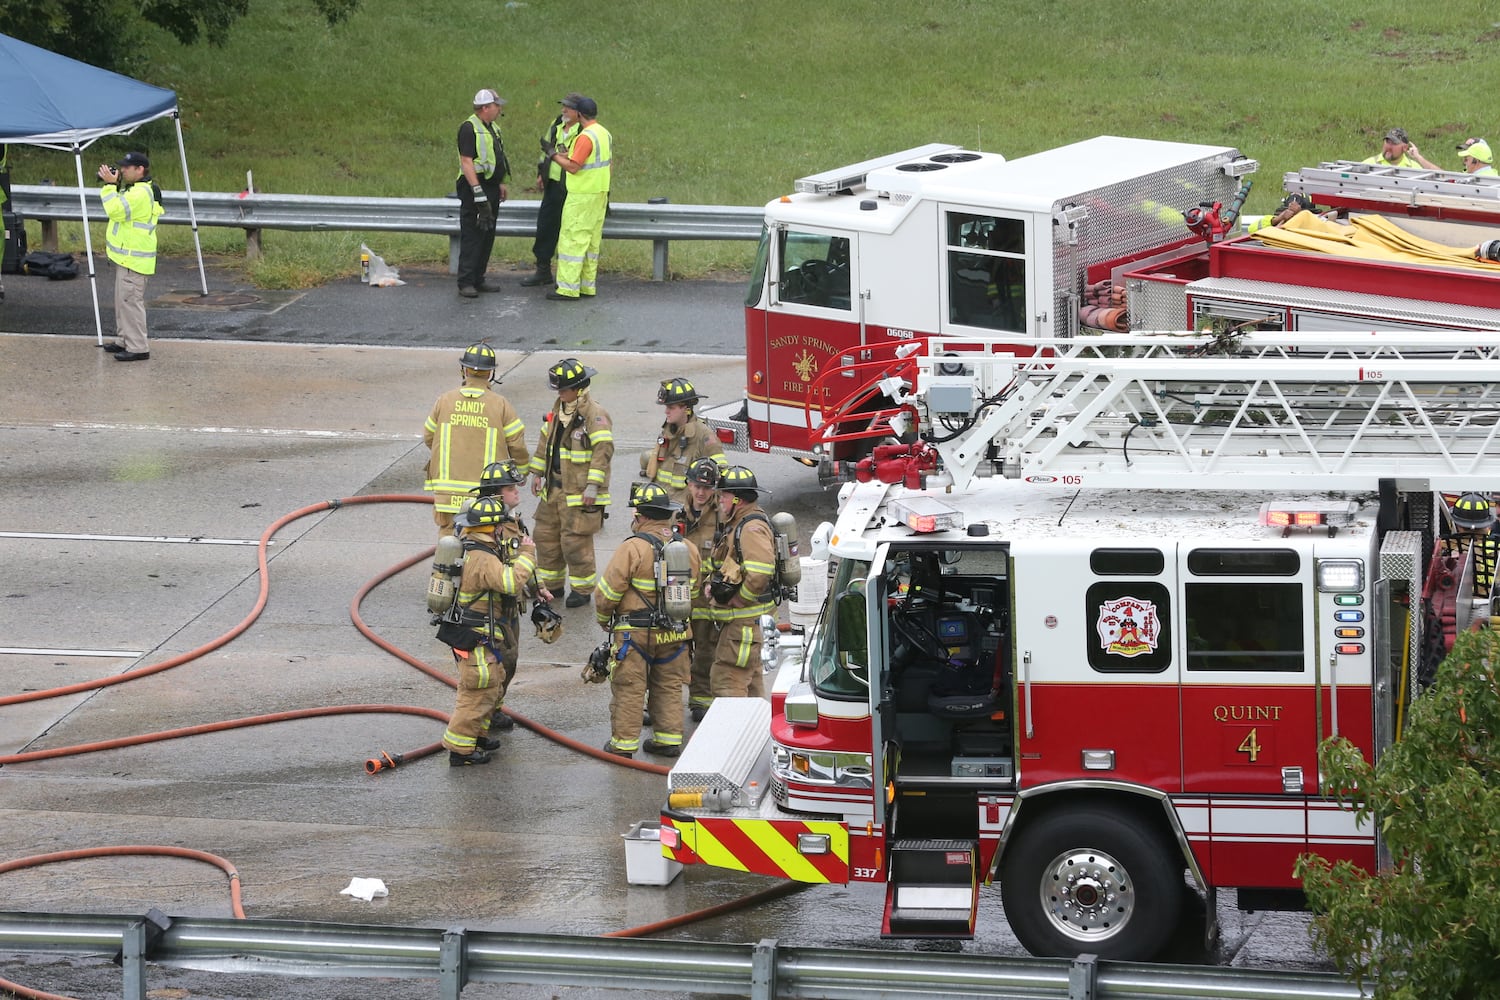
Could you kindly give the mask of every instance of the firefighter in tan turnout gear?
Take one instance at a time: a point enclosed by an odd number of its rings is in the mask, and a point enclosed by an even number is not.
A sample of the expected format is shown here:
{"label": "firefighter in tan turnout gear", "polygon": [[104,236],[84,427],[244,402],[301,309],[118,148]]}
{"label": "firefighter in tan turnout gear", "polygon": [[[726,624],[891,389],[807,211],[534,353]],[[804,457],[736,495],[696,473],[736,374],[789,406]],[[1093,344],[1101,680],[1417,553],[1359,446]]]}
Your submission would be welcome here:
{"label": "firefighter in tan turnout gear", "polygon": [[631,535],[619,546],[601,577],[593,600],[598,623],[610,634],[611,737],[603,749],[630,758],[639,746],[643,703],[652,718],[655,732],[643,745],[646,752],[671,758],[680,755],[683,741],[683,690],[690,670],[689,621],[692,594],[698,581],[699,553],[673,532],[673,520],[683,509],[659,484],[647,483],[634,488],[631,502],[636,511]]}
{"label": "firefighter in tan turnout gear", "polygon": [[709,602],[711,619],[719,630],[710,671],[711,697],[761,697],[764,693],[760,654],[762,640],[761,615],[773,613],[777,596],[773,588],[776,558],[774,536],[770,523],[758,501],[759,494],[770,492],[759,487],[754,472],[743,466],[732,466],[721,475],[718,486],[718,501],[721,520],[716,535],[712,558],[714,569],[703,589]]}
{"label": "firefighter in tan turnout gear", "polygon": [[610,414],[589,394],[591,379],[598,372],[569,357],[548,369],[549,385],[559,393],[553,407],[545,417],[538,447],[530,459],[531,489],[540,499],[536,514],[535,537],[538,550],[538,583],[560,594],[566,581],[569,592],[564,604],[571,609],[590,602],[597,582],[594,536],[601,530],[609,499],[609,482],[614,443]]}
{"label": "firefighter in tan turnout gear", "polygon": [[496,352],[488,343],[475,343],[465,350],[460,361],[462,385],[438,396],[424,426],[424,442],[431,451],[423,490],[434,494],[434,518],[441,537],[452,533],[454,517],[464,501],[472,497],[484,468],[502,458],[502,444],[511,461],[524,470],[530,457],[525,441],[524,424],[509,400],[490,388],[497,365]]}
{"label": "firefighter in tan turnout gear", "polygon": [[[524,476],[511,462],[504,462],[495,474],[487,477],[487,485],[499,486],[499,496],[480,496],[460,516],[463,562],[457,598],[462,624],[469,634],[455,644],[452,651],[460,673],[455,705],[442,741],[449,752],[450,767],[488,763],[500,742],[489,735],[494,721],[505,719],[494,728],[510,728],[513,724],[502,710],[506,690],[515,673],[519,647],[519,605],[535,571],[535,547],[522,521],[514,514]],[[543,601],[552,595],[544,588],[537,589]]]}
{"label": "firefighter in tan turnout gear", "polygon": [[[701,554],[702,561],[699,568],[700,580],[707,580],[714,570],[713,555],[715,538],[720,522],[717,487],[721,472],[718,464],[713,458],[701,458],[693,463],[687,474],[687,497],[682,518],[684,536],[689,545]],[[693,642],[691,677],[689,688],[689,710],[694,721],[701,721],[713,699],[710,684],[710,675],[720,629],[713,619],[713,607],[702,587],[694,590],[691,619]]]}
{"label": "firefighter in tan turnout gear", "polygon": [[657,483],[665,488],[674,500],[685,503],[687,498],[687,472],[698,459],[713,458],[719,471],[729,467],[721,445],[711,428],[693,410],[703,397],[687,378],[676,376],[662,381],[657,396],[657,403],[665,407],[665,417],[655,447],[641,454],[641,475],[644,480]]}

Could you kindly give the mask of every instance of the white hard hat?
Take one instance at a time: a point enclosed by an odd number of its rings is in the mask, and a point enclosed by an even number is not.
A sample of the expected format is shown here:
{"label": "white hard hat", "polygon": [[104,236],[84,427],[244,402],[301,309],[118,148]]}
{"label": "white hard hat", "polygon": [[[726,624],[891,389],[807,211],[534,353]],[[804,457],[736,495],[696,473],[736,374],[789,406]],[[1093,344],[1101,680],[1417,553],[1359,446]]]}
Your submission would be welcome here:
{"label": "white hard hat", "polygon": [[505,105],[507,102],[502,98],[493,90],[488,88],[484,88],[479,90],[474,96],[472,104],[476,106],[481,106],[491,104]]}

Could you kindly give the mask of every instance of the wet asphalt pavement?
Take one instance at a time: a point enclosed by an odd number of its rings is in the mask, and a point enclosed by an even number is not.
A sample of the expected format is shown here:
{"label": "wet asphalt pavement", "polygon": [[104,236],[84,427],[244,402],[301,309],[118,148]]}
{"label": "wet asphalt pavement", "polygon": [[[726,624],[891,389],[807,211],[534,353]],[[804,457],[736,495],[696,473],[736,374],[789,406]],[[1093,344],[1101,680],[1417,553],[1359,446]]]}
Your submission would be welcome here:
{"label": "wet asphalt pavement", "polygon": [[[0,312],[0,668],[0,697],[108,677],[194,650],[247,620],[261,594],[255,543],[275,520],[333,498],[419,494],[426,455],[420,427],[435,395],[455,384],[458,350],[483,335],[499,349],[502,388],[534,431],[551,399],[544,369],[569,354],[599,369],[594,391],[615,417],[615,491],[622,494],[661,417],[653,393],[659,378],[684,373],[715,401],[737,397],[743,381],[741,283],[604,280],[597,303],[556,304],[502,272],[502,293],[464,301],[445,273],[403,272],[404,287],[372,289],[349,280],[303,293],[260,293],[215,266],[204,305],[191,262],[174,261],[150,284],[151,361],[123,366],[96,348],[88,284],[7,276]],[[694,868],[665,888],[627,885],[621,833],[657,815],[664,779],[594,760],[518,726],[490,766],[451,770],[438,755],[370,776],[364,760],[433,743],[443,724],[425,716],[383,712],[321,716],[0,767],[0,861],[68,848],[163,843],[221,854],[240,870],[251,917],[593,934],[645,924],[748,894],[771,880]],[[394,500],[307,511],[273,535],[265,609],[235,640],[189,663],[115,686],[0,707],[0,756],[314,707],[384,705],[447,712],[452,690],[360,636],[349,620],[357,591],[434,541],[429,508]],[[192,862],[156,858],[83,861],[0,874],[0,910],[227,915],[223,874]],[[671,933],[690,939],[913,949],[878,940],[882,888],[824,886]],[[607,688],[582,685],[577,671],[600,636],[589,609],[573,609],[561,642],[543,646],[523,630],[521,667],[506,704],[529,720],[594,747],[607,738]],[[433,997],[432,982],[339,983],[155,969],[150,984],[189,997]],[[1262,968],[1327,969],[1306,939],[1304,916],[1241,914],[1221,899],[1224,948],[1195,960]],[[442,670],[452,663],[426,623],[426,560],[373,587],[358,613],[381,638]],[[0,976],[80,997],[117,994],[120,971],[104,962],[0,954]],[[775,491],[770,507],[795,512],[805,535],[833,510],[806,468],[760,455],[748,462]],[[1006,930],[996,891],[982,893],[978,937],[963,951],[1004,956],[1024,954]],[[473,985],[464,997],[593,997],[612,991]],[[354,875],[384,879],[391,895],[366,904],[339,893]],[[629,529],[621,512],[600,536],[600,566]],[[112,328],[108,270],[99,284],[106,333]]]}

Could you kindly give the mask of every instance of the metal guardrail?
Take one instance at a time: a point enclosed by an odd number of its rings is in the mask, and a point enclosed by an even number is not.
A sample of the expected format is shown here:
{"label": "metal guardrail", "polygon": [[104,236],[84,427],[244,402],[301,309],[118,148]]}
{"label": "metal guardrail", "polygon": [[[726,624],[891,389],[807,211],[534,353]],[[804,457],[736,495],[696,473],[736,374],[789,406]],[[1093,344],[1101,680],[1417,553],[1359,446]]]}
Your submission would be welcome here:
{"label": "metal guardrail", "polygon": [[0,912],[0,952],[115,956],[122,966],[125,1000],[145,1000],[148,964],[190,967],[197,970],[333,977],[436,979],[441,1000],[457,1000],[468,982],[519,983],[629,989],[644,995],[686,991],[735,994],[758,1000],[900,996],[909,1000],[952,1000],[969,997],[997,1000],[1133,1000],[1214,997],[1223,1000],[1359,1000],[1366,995],[1336,975],[1099,961],[1089,955],[1076,960],[1001,958],[977,955],[785,947],[770,939],[754,945],[432,929],[226,918],[167,917],[152,909],[146,916]]}
{"label": "metal guardrail", "polygon": [[[446,235],[450,238],[450,273],[456,273],[459,235],[459,201],[455,198],[384,198],[252,193],[194,192],[192,202],[199,225],[245,230],[248,257],[258,257],[260,230],[380,232],[404,232]],[[609,240],[636,239],[653,241],[653,280],[665,280],[668,272],[668,246],[673,240],[759,240],[764,217],[763,208],[746,206],[701,206],[664,203],[610,203],[602,235]],[[57,249],[56,222],[79,220],[79,188],[14,184],[8,210],[43,224],[42,242],[45,249]],[[496,236],[533,237],[539,201],[510,201],[500,204],[496,220]],[[190,225],[186,191],[163,190],[163,225]],[[88,188],[91,218],[97,206],[97,189]]]}

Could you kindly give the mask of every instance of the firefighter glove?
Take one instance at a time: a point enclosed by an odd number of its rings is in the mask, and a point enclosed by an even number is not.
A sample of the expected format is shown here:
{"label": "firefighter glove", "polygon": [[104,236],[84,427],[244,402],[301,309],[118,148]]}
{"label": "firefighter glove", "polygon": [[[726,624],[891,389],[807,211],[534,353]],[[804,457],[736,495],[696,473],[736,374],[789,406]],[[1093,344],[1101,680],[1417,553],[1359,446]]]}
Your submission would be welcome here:
{"label": "firefighter glove", "polygon": [[582,492],[582,504],[586,507],[595,507],[597,502],[598,487],[593,484],[588,484]]}
{"label": "firefighter glove", "polygon": [[476,199],[476,207],[478,228],[482,231],[493,231],[495,227],[495,220],[494,211],[487,198]]}

